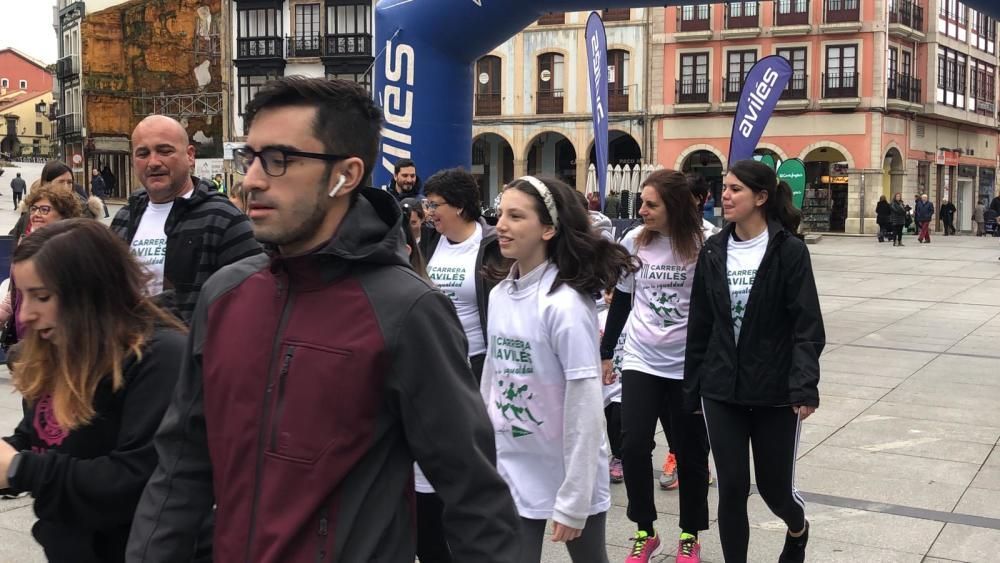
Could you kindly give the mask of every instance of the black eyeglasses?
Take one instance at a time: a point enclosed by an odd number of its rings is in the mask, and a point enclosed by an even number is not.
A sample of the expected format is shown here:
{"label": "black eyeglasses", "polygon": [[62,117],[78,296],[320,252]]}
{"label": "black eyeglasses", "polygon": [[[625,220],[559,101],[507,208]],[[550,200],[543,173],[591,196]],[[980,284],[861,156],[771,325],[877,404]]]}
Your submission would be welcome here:
{"label": "black eyeglasses", "polygon": [[259,158],[265,173],[272,177],[279,177],[285,174],[289,157],[296,157],[309,158],[333,162],[350,158],[350,156],[305,152],[273,147],[269,147],[256,151],[248,147],[241,147],[233,150],[234,162],[236,172],[246,175],[255,160]]}
{"label": "black eyeglasses", "polygon": [[47,216],[51,212],[53,208],[47,205],[36,206],[38,205],[33,205],[29,207],[29,216],[37,213],[43,216]]}

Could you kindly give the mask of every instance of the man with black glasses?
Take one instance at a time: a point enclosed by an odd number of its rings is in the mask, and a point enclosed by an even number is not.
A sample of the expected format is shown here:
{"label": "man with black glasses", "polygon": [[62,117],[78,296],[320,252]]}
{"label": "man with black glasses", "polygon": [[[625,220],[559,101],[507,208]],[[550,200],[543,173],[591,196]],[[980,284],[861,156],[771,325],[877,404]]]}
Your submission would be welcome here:
{"label": "man with black glasses", "polygon": [[260,245],[255,241],[249,221],[224,195],[218,193],[211,181],[203,181],[190,175],[194,162],[195,151],[183,126],[171,117],[152,114],[141,121],[132,133],[132,157],[135,173],[145,190],[135,193],[113,219],[111,229],[130,245],[132,252],[150,274],[147,290],[183,320],[189,322],[202,286],[211,275],[223,266],[262,252]]}
{"label": "man with black glasses", "polygon": [[410,269],[404,242],[404,219],[395,198],[383,191],[363,187],[374,166],[383,116],[364,89],[349,81],[283,77],[262,88],[246,108],[247,146],[234,151],[234,164],[242,174],[253,231],[269,252],[227,267],[207,282],[194,314],[188,348],[176,391],[155,442],[160,463],[138,505],[126,558],[130,562],[168,563],[192,560],[200,526],[215,506],[213,560],[264,563],[315,561],[412,563],[415,555],[413,462],[418,461],[444,503],[444,528],[455,561],[514,563],[518,552],[518,520],[509,490],[496,471],[493,432],[469,365],[465,335],[449,299]]}

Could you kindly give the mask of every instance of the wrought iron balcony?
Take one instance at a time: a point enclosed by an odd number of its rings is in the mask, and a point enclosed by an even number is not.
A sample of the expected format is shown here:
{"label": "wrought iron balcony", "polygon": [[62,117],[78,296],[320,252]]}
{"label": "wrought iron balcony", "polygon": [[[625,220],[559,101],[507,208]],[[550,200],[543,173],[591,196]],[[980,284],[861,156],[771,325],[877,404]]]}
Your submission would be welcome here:
{"label": "wrought iron balcony", "polygon": [[724,102],[738,102],[745,82],[744,77],[738,75],[736,76],[728,76],[724,78],[725,89],[724,94]]}
{"label": "wrought iron balcony", "polygon": [[900,24],[915,30],[924,31],[924,23],[923,18],[924,12],[922,7],[911,1],[907,0],[896,0],[896,5],[889,11],[889,22],[892,24]]}
{"label": "wrought iron balcony", "polygon": [[695,103],[708,103],[710,100],[710,80],[706,77],[700,77],[692,78],[688,77],[676,83],[676,99],[678,104]]}
{"label": "wrought iron balcony", "polygon": [[782,100],[807,100],[807,92],[808,78],[806,74],[802,73],[793,73],[793,75],[780,98]]}
{"label": "wrought iron balcony", "polygon": [[561,89],[553,89],[551,90],[538,90],[536,98],[536,114],[560,114],[564,112],[564,91]]}
{"label": "wrought iron balcony", "polygon": [[284,59],[284,39],[281,37],[254,37],[250,38],[237,38],[237,59]]}
{"label": "wrought iron balcony", "polygon": [[857,78],[857,73],[853,72],[835,72],[823,74],[823,98],[857,98],[859,93]]}
{"label": "wrought iron balcony", "polygon": [[619,86],[609,85],[608,95],[609,93],[609,112],[629,112],[629,96],[631,88],[628,86]]}
{"label": "wrought iron balcony", "polygon": [[359,34],[327,34],[323,52],[323,56],[330,57],[347,57],[372,56],[372,34]]}
{"label": "wrought iron balcony", "polygon": [[888,89],[888,97],[892,99],[900,100],[916,104],[921,103],[921,98],[922,84],[920,79],[898,73],[889,74]]}
{"label": "wrought iron balcony", "polygon": [[66,79],[78,75],[80,71],[80,59],[78,55],[68,55],[58,60],[56,65],[57,75],[58,79]]}
{"label": "wrought iron balcony", "polygon": [[497,116],[501,115],[501,94],[485,93],[477,93],[475,100],[475,116]]}
{"label": "wrought iron balcony", "polygon": [[287,38],[286,47],[286,55],[288,58],[299,57],[317,57],[321,55],[322,51],[324,36],[318,35],[296,35]]}
{"label": "wrought iron balcony", "polygon": [[79,113],[70,113],[58,117],[57,134],[59,137],[63,137],[75,134],[80,134],[83,126],[82,115]]}

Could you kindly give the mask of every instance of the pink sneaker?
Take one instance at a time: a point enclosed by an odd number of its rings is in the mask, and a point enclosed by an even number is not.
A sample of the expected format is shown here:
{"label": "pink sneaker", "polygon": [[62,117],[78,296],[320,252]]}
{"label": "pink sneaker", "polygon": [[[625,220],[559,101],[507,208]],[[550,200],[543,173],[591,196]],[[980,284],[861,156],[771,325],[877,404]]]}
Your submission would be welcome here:
{"label": "pink sneaker", "polygon": [[678,545],[676,563],[700,563],[700,545],[696,537],[690,534],[682,533]]}
{"label": "pink sneaker", "polygon": [[632,553],[626,558],[625,563],[648,563],[652,557],[660,554],[662,550],[662,545],[657,535],[650,536],[644,531],[638,531],[633,539],[634,543]]}
{"label": "pink sneaker", "polygon": [[615,483],[619,483],[624,482],[622,461],[620,459],[612,457],[609,464],[610,482]]}

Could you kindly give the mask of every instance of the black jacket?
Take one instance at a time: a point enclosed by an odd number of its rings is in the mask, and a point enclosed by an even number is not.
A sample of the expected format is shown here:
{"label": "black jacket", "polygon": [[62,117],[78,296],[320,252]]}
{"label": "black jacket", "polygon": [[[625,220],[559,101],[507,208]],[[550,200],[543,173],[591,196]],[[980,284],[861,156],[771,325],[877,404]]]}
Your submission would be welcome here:
{"label": "black jacket", "polygon": [[158,461],[152,440],[171,398],[180,369],[186,338],[175,330],[158,329],[144,347],[141,361],[130,355],[123,368],[125,385],[115,393],[108,377],[99,384],[94,399],[95,417],[89,424],[68,432],[62,431],[55,422],[50,401],[43,399],[33,405],[24,404],[24,416],[13,435],[3,439],[22,453],[11,486],[14,491],[28,491],[34,498],[34,511],[38,518],[32,529],[34,537],[44,549],[49,561],[55,563],[112,563],[125,561],[125,547],[138,500]]}
{"label": "black jacket", "polygon": [[894,226],[902,226],[906,224],[907,214],[907,206],[901,202],[897,201],[893,201],[890,205],[890,224]]}
{"label": "black jacket", "polygon": [[888,201],[879,201],[876,206],[877,225],[890,225],[891,207]]}
{"label": "black jacket", "polygon": [[[161,301],[185,322],[189,322],[202,286],[212,274],[224,266],[264,251],[254,237],[248,218],[215,188],[214,184],[193,177],[194,190],[190,198],[176,198],[165,225],[167,240],[164,267],[164,290],[167,295]],[[132,195],[127,205],[118,211],[111,224],[111,230],[128,244],[132,242],[149,202],[148,193],[143,190]]]}
{"label": "black jacket", "polygon": [[[501,254],[495,227],[486,223],[481,217],[478,221],[482,229],[483,235],[475,267],[476,276],[475,283],[480,320],[484,339],[487,334],[487,317],[489,298],[489,294],[497,282],[492,281],[483,275],[484,268],[509,268],[511,264]],[[419,245],[427,264],[429,264],[440,240],[441,236],[435,229],[424,227]]]}
{"label": "black jacket", "polygon": [[397,187],[395,179],[393,178],[388,185],[384,185],[383,189],[391,194],[400,202],[408,198],[414,198],[421,199],[424,197],[423,190],[423,185],[421,180],[418,176],[414,185],[410,191],[401,192],[397,191]]}
{"label": "black jacket", "polygon": [[948,202],[940,207],[939,213],[940,217],[943,221],[948,222],[952,220],[957,210],[956,206],[952,203]]}
{"label": "black jacket", "polygon": [[700,397],[747,406],[819,405],[818,383],[820,375],[819,358],[825,344],[825,332],[809,253],[804,242],[773,221],[768,227],[770,239],[749,295],[738,344],[735,338],[727,273],[727,246],[735,225],[727,225],[721,232],[708,239],[699,256],[694,278],[689,318],[684,384],[686,408],[690,413],[700,408]]}
{"label": "black jacket", "polygon": [[104,199],[106,196],[106,191],[107,193],[105,182],[102,176],[98,175],[92,177],[91,182],[91,192],[94,196]]}

